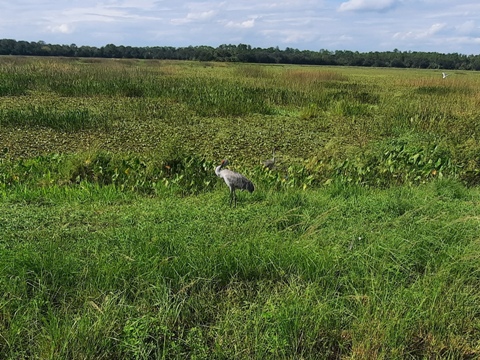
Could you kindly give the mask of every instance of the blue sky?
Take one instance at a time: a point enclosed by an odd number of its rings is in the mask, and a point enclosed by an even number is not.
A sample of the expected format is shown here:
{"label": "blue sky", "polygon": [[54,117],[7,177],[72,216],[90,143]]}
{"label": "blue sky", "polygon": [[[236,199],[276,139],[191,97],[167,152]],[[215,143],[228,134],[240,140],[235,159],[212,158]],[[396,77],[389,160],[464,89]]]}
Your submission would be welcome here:
{"label": "blue sky", "polygon": [[0,0],[0,38],[31,41],[44,41],[48,43],[86,45],[99,47],[108,44],[138,46],[188,46],[207,45],[215,47],[222,44],[248,44],[254,47],[289,47],[304,50],[349,50],[362,52],[399,50],[404,51],[431,51],[443,53],[480,54],[480,0],[334,0],[330,1],[296,0],[275,1],[263,0],[210,1],[114,0],[97,1],[27,0],[6,1]]}

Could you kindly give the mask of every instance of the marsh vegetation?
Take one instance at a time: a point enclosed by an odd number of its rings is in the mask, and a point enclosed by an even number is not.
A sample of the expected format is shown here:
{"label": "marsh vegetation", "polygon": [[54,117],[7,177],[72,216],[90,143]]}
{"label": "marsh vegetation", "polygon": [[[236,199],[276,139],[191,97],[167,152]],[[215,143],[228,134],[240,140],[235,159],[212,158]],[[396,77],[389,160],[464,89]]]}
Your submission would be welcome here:
{"label": "marsh vegetation", "polygon": [[[0,359],[74,359],[151,358],[240,359],[263,358],[288,359],[363,359],[428,358],[473,359],[480,356],[480,255],[479,251],[480,209],[480,77],[477,73],[456,71],[444,80],[440,71],[430,70],[280,66],[195,62],[1,57],[0,70]],[[238,208],[229,209],[227,187],[215,176],[214,168],[224,158],[256,184],[254,194],[238,194]],[[262,164],[276,148],[276,169],[265,169]]]}

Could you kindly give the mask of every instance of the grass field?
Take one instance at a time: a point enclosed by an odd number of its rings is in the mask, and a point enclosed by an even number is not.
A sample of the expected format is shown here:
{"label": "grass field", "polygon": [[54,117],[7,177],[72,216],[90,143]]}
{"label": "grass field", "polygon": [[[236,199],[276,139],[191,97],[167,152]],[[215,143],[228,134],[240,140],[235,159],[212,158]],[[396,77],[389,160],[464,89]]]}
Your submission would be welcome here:
{"label": "grass field", "polygon": [[[443,80],[440,70],[403,70],[155,61],[1,57],[0,68],[0,359],[435,359],[475,359],[480,357],[480,154],[480,75],[473,72],[455,72]],[[224,158],[256,184],[255,193],[238,193],[238,207],[229,208],[227,187],[214,175],[214,168]],[[277,169],[265,170],[260,163],[270,157],[276,146]]]}

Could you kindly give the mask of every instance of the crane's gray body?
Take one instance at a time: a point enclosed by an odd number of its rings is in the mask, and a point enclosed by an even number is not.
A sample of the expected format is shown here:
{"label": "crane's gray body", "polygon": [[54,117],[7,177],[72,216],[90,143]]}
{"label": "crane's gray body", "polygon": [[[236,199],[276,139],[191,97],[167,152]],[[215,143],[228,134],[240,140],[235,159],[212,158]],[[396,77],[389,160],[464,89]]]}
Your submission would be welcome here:
{"label": "crane's gray body", "polygon": [[235,191],[236,189],[249,191],[250,193],[254,191],[254,186],[252,182],[244,176],[228,169],[224,169],[222,168],[228,164],[228,160],[223,160],[220,165],[216,167],[215,172],[217,176],[223,179],[230,190],[230,207],[233,201],[236,208],[236,196]]}

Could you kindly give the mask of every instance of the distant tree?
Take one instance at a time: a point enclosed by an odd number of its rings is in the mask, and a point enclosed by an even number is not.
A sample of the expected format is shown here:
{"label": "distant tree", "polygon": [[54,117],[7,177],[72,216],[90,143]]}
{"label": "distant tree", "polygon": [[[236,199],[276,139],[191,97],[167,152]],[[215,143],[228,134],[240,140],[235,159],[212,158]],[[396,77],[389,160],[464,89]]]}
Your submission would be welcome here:
{"label": "distant tree", "polygon": [[11,39],[1,39],[0,42],[0,55],[11,55],[16,44],[16,41]]}
{"label": "distant tree", "polygon": [[100,51],[100,53],[102,57],[111,58],[118,58],[122,56],[119,56],[119,52],[117,48],[118,47],[113,44],[107,44],[106,46],[101,48]]}
{"label": "distant tree", "polygon": [[28,42],[24,41],[20,41],[16,42],[12,51],[12,55],[33,55],[32,50],[34,49],[33,48]]}
{"label": "distant tree", "polygon": [[393,67],[400,68],[404,68],[405,66],[404,62],[400,59],[399,58],[395,58],[390,62],[390,66]]}

